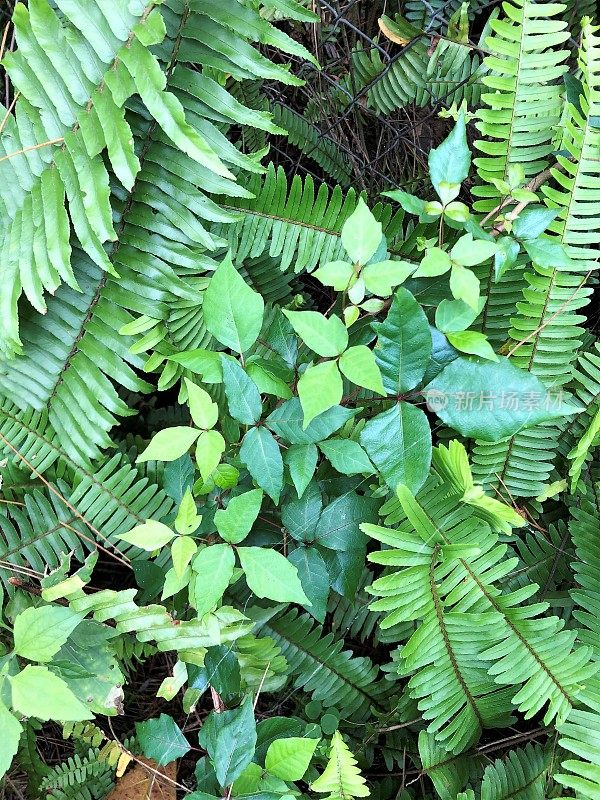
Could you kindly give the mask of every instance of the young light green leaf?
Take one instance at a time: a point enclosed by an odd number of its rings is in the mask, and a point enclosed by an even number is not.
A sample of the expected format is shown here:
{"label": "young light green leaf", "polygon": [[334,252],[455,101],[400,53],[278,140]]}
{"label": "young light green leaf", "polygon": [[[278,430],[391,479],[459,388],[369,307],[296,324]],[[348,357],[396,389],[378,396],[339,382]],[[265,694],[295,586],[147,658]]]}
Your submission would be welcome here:
{"label": "young light green leaf", "polygon": [[346,350],[339,359],[339,367],[342,373],[354,384],[371,390],[381,395],[386,395],[381,374],[374,352],[365,345],[355,345]]}
{"label": "young light green leaf", "polygon": [[476,331],[461,331],[454,333],[448,333],[447,338],[451,345],[461,352],[479,356],[492,361],[497,361],[498,357],[484,334]]}
{"label": "young light green leaf", "polygon": [[214,609],[222,597],[232,577],[235,565],[235,553],[229,544],[213,544],[200,550],[195,557],[192,564],[192,569],[197,575],[194,585],[193,597],[191,599],[200,619]]}
{"label": "young light green leaf", "polygon": [[353,265],[345,261],[334,261],[325,263],[311,274],[325,285],[333,287],[334,290],[340,292],[346,290],[350,281],[354,274]]}
{"label": "young light green leaf", "polygon": [[191,416],[193,421],[197,427],[206,430],[213,428],[218,419],[218,407],[207,392],[187,378],[185,378],[185,383],[187,390]]}
{"label": "young light green leaf", "polygon": [[244,571],[249,589],[259,598],[266,598],[279,602],[289,602],[309,605],[310,603],[303,590],[298,576],[297,569],[281,554],[272,548],[250,547],[239,547],[237,551]]}
{"label": "young light green leaf", "polygon": [[461,300],[474,310],[479,310],[480,292],[480,285],[476,275],[469,269],[457,264],[453,264],[450,276],[450,288],[454,298],[458,300]]}
{"label": "young light green leaf", "polygon": [[317,354],[324,357],[333,357],[342,353],[348,345],[348,333],[342,321],[337,316],[327,317],[316,311],[306,311],[300,312],[284,310],[284,313],[292,325],[295,331],[305,344]]}
{"label": "young light green leaf", "polygon": [[151,520],[146,520],[146,522],[133,528],[127,533],[118,535],[118,538],[122,540],[147,551],[152,552],[162,547],[167,544],[174,538],[175,534],[171,529],[159,521]]}
{"label": "young light green leaf", "polygon": [[262,403],[259,391],[256,385],[238,362],[224,355],[221,357],[224,385],[230,414],[235,419],[244,424],[249,425],[256,423],[259,419],[262,411]]}
{"label": "young light green leaf", "polygon": [[63,680],[49,670],[46,666],[28,665],[15,676],[9,676],[12,692],[12,705],[15,711],[25,716],[45,721],[51,720],[64,722],[69,721],[80,721],[92,719],[94,715],[75,695]]}
{"label": "young light green leaf", "polygon": [[327,361],[307,368],[298,381],[297,389],[304,413],[303,429],[307,428],[313,419],[339,403],[343,395],[343,382],[336,361]]}
{"label": "young light green leaf", "polygon": [[67,607],[48,605],[32,607],[26,609],[17,616],[14,623],[14,649],[16,654],[29,660],[41,662],[49,662],[65,643],[72,632],[83,619],[83,615],[77,614]]}
{"label": "young light green leaf", "polygon": [[437,277],[447,272],[451,266],[451,261],[449,255],[443,250],[437,247],[433,247],[428,249],[418,268],[414,273],[413,277],[417,278],[424,277]]}
{"label": "young light green leaf", "polygon": [[186,453],[199,436],[201,432],[193,428],[182,426],[177,426],[164,429],[155,434],[147,448],[136,458],[136,463],[146,462],[150,460],[169,461],[173,461],[179,458]]}
{"label": "young light green leaf", "polygon": [[232,544],[238,544],[248,535],[259,513],[263,498],[263,492],[258,488],[230,498],[226,509],[220,509],[215,513],[214,522],[220,537]]}
{"label": "young light green leaf", "polygon": [[360,198],[355,210],[344,224],[341,234],[342,243],[351,260],[356,263],[365,264],[371,259],[376,252],[382,240],[383,232],[381,223],[377,221],[363,199]]}
{"label": "young light green leaf", "polygon": [[432,184],[441,197],[442,183],[453,184],[460,184],[468,177],[471,160],[471,155],[467,144],[465,115],[461,110],[455,126],[447,138],[438,147],[431,150],[428,159],[430,177]]}
{"label": "young light green leaf", "polygon": [[222,455],[225,450],[225,441],[222,435],[218,431],[212,430],[202,432],[198,439],[196,449],[196,461],[198,465],[202,479],[206,482],[219,464]]}
{"label": "young light green leaf", "polygon": [[483,308],[485,300],[481,297],[479,301],[478,309],[473,309],[461,300],[451,300],[443,299],[439,304],[436,310],[435,317],[435,323],[438,330],[445,334],[456,333],[466,330],[475,320]]}
{"label": "young light green leaf", "polygon": [[265,762],[265,767],[268,772],[285,781],[297,781],[302,779],[307,770],[319,740],[300,737],[289,737],[272,742],[267,751]]}
{"label": "young light green leaf", "polygon": [[2,743],[0,750],[0,778],[2,778],[11,766],[12,760],[17,752],[21,735],[23,728],[14,715],[10,713],[4,704],[0,703],[0,740]]}
{"label": "young light green leaf", "polygon": [[171,555],[174,571],[180,579],[184,574],[186,569],[190,563],[197,550],[197,544],[190,536],[180,536],[176,538],[171,547]]}
{"label": "young light green leaf", "polygon": [[318,453],[316,445],[312,443],[307,444],[294,444],[289,446],[284,455],[284,461],[288,467],[292,481],[296,489],[298,497],[301,498],[313,476],[317,465]]}
{"label": "young light green leaf", "polygon": [[209,332],[222,344],[240,354],[248,350],[255,342],[261,330],[264,311],[263,297],[249,286],[237,271],[228,255],[214,273],[204,294],[203,307],[204,321]]}
{"label": "young light green leaf", "polygon": [[320,449],[336,470],[342,474],[350,475],[359,474],[371,474],[375,471],[367,455],[361,446],[355,441],[348,439],[329,439],[319,444]]}
{"label": "young light green leaf", "polygon": [[372,293],[380,297],[387,297],[392,294],[393,288],[403,283],[415,270],[415,264],[403,261],[395,261],[387,260],[381,262],[370,264],[363,269],[361,273],[363,279],[367,290]]}
{"label": "young light green leaf", "polygon": [[496,243],[480,239],[474,240],[471,233],[467,233],[458,239],[450,253],[451,260],[456,263],[466,267],[470,267],[478,264],[490,258],[495,254],[497,247]]}
{"label": "young light green leaf", "polygon": [[283,486],[283,462],[279,446],[270,432],[265,427],[251,428],[245,435],[239,452],[240,458],[245,465],[256,482],[269,496],[277,505]]}
{"label": "young light green leaf", "polygon": [[391,408],[367,421],[360,437],[360,442],[390,488],[394,490],[399,482],[408,485],[415,494],[422,485],[429,474],[432,447],[430,426],[425,413],[417,407],[409,403],[399,402]]}
{"label": "young light green leaf", "polygon": [[180,535],[185,536],[191,534],[197,529],[201,522],[202,516],[198,515],[196,503],[189,487],[188,487],[180,503],[174,525],[175,529]]}

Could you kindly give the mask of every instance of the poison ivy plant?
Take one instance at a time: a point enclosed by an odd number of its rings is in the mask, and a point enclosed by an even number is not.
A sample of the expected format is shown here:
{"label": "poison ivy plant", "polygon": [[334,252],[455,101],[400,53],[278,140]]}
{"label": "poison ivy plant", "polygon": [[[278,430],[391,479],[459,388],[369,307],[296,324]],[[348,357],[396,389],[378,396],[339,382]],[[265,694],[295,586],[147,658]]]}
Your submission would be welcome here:
{"label": "poison ivy plant", "polygon": [[[595,25],[577,12],[581,5],[512,0],[490,10],[480,1],[402,5],[406,19],[373,2],[381,35],[339,60],[336,85],[320,89],[324,107],[374,118],[408,103],[437,107],[447,86],[447,108],[415,182],[384,190],[385,201],[351,186],[358,163],[313,128],[315,109],[290,110],[311,64],[315,11],[300,0],[32,1],[16,4],[1,47],[7,99],[0,123],[0,450],[0,588],[0,769],[9,791],[28,782],[28,795],[103,800],[133,761],[154,761],[196,800],[288,800],[295,797],[490,800],[600,797],[598,474],[600,358],[593,328],[583,329],[597,262],[600,45]],[[323,57],[344,52],[345,37],[363,17],[359,2],[355,24],[322,3]],[[278,158],[290,144],[301,152],[300,173],[288,177]],[[69,750],[58,764],[45,763],[59,723]],[[322,175],[342,175],[343,189],[303,174],[312,152]],[[388,154],[376,153],[359,184],[370,189]],[[349,78],[356,79],[363,102],[348,104]],[[356,138],[365,154],[377,137]]]}

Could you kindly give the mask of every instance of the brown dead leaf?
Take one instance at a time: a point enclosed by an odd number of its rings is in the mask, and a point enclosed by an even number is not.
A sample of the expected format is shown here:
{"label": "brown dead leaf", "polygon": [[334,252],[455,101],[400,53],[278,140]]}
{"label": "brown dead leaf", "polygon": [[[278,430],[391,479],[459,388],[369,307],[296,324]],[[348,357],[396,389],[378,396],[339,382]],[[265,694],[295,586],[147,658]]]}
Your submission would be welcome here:
{"label": "brown dead leaf", "polygon": [[127,770],[124,776],[118,779],[114,787],[105,800],[176,800],[176,761],[162,767],[152,760],[139,757],[131,768]]}

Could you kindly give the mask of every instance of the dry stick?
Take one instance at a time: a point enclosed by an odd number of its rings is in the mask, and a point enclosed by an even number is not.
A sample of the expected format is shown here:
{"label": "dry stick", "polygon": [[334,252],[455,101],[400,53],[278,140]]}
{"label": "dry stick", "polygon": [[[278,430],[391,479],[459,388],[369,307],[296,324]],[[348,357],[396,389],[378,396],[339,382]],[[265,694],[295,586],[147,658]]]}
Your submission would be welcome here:
{"label": "dry stick", "polygon": [[21,155],[30,151],[39,149],[48,146],[60,143],[64,141],[64,137],[58,137],[58,138],[34,145],[29,146],[21,149],[12,153],[6,155],[0,158],[0,162],[10,159],[16,156]]}
{"label": "dry stick", "polygon": [[17,100],[20,95],[20,92],[17,92],[14,96],[9,106],[6,111],[5,115],[0,124],[0,133],[2,132],[8,120]]}
{"label": "dry stick", "polygon": [[5,26],[1,42],[0,43],[0,62],[4,55],[6,44],[11,23],[10,19]]}
{"label": "dry stick", "polygon": [[[557,163],[544,170],[532,179],[524,188],[531,191],[535,192],[548,180],[552,177],[553,170],[564,171],[564,167]],[[512,196],[509,195],[502,200],[500,204],[490,211],[481,221],[481,225],[488,221],[512,202]],[[531,201],[527,200],[519,203],[514,207],[513,213],[519,214]],[[499,235],[504,229],[504,223],[501,223],[492,229],[491,234],[495,236]]]}
{"label": "dry stick", "polygon": [[[0,440],[4,442],[14,454],[16,454],[23,462],[42,482],[51,493],[52,493],[62,502],[95,534],[105,541],[109,546],[116,550],[116,547],[111,543],[109,539],[96,528],[54,487],[46,480],[43,476],[12,444],[0,431]],[[131,568],[130,560],[126,556],[119,554],[118,556],[113,553],[109,553],[113,558]]]}

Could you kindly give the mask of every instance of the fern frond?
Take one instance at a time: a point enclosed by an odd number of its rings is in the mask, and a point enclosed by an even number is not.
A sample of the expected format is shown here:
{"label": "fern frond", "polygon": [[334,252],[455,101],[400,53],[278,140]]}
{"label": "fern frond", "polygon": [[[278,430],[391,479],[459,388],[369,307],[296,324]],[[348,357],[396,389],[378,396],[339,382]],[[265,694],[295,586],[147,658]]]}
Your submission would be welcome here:
{"label": "fern frond", "polygon": [[[358,194],[354,189],[349,189],[345,196],[338,185],[331,191],[324,183],[317,186],[309,175],[303,181],[296,175],[289,186],[284,171],[270,164],[264,179],[253,176],[246,186],[256,196],[252,199],[233,199],[223,203],[227,209],[238,211],[243,218],[233,225],[215,226],[213,233],[227,239],[236,263],[243,264],[248,257],[255,258],[267,253],[278,260],[281,272],[294,268],[294,272],[313,271],[319,264],[342,257],[343,251],[340,237],[342,226],[357,206]],[[392,243],[402,232],[403,213],[392,213],[391,206],[379,204],[372,210],[383,226],[384,232]]]}
{"label": "fern frond", "polygon": [[557,3],[535,3],[530,0],[516,0],[503,5],[506,17],[490,22],[494,33],[486,42],[493,55],[485,58],[484,63],[494,73],[483,77],[483,84],[495,91],[482,94],[482,99],[490,108],[479,111],[480,121],[477,126],[481,134],[490,138],[476,141],[476,145],[485,155],[474,160],[482,184],[473,188],[472,192],[476,197],[485,198],[474,204],[477,210],[490,211],[502,198],[492,179],[506,180],[509,166],[514,163],[522,164],[527,177],[532,177],[545,168],[552,146],[553,129],[559,122],[561,109],[560,88],[556,80],[567,70],[563,63],[568,56],[568,51],[555,49],[569,38],[565,22],[555,18],[563,8]]}
{"label": "fern frond", "polygon": [[544,752],[540,747],[529,744],[523,749],[512,750],[504,759],[498,759],[492,764],[486,767],[481,787],[481,800],[545,800],[546,794],[546,779],[550,761],[549,754]]}
{"label": "fern frond", "polygon": [[[537,375],[549,388],[557,390],[571,379],[573,362],[581,342],[583,316],[576,312],[588,303],[592,290],[585,287],[585,272],[594,267],[596,254],[589,246],[600,241],[600,222],[594,190],[589,188],[600,173],[596,156],[600,143],[600,131],[594,123],[600,111],[600,46],[594,28],[586,23],[583,30],[581,65],[585,79],[581,113],[571,104],[562,145],[576,163],[559,155],[559,160],[566,173],[552,172],[564,191],[547,188],[548,205],[559,209],[559,215],[551,227],[552,237],[565,246],[574,263],[570,269],[533,267],[534,271],[525,274],[526,286],[523,291],[523,301],[517,303],[517,314],[511,321],[510,337],[520,343],[512,358],[516,365]],[[532,497],[540,494],[549,477],[558,448],[559,428],[555,425],[544,425],[523,432],[500,444],[477,443],[473,452],[474,472],[484,484],[506,490],[514,496]]]}
{"label": "fern frond", "polygon": [[340,732],[336,731],[332,737],[328,763],[324,771],[311,785],[312,791],[320,793],[328,793],[326,800],[350,800],[357,797],[367,797],[371,794],[361,774],[354,756],[344,741]]}
{"label": "fern frond", "polygon": [[289,666],[289,672],[294,678],[294,686],[312,695],[313,699],[321,701],[326,708],[334,707],[343,715],[359,721],[367,717],[371,707],[384,711],[386,695],[390,690],[384,679],[377,680],[379,669],[368,657],[357,657],[349,650],[344,650],[344,640],[336,640],[331,633],[323,635],[322,627],[313,624],[312,618],[306,614],[299,614],[295,608],[260,625],[260,632],[272,638],[278,645]]}
{"label": "fern frond", "polygon": [[[594,672],[589,647],[574,648],[575,632],[564,630],[564,623],[556,617],[540,615],[548,608],[546,603],[522,604],[536,592],[535,584],[502,595],[495,584],[512,571],[518,562],[507,556],[507,547],[464,506],[459,506],[443,485],[432,486],[429,481],[419,495],[419,502],[402,486],[398,491],[405,515],[396,531],[364,524],[365,533],[393,548],[370,554],[371,561],[400,568],[376,580],[371,591],[382,598],[372,604],[373,609],[387,612],[383,627],[411,618],[422,622],[401,653],[405,669],[414,672],[409,687],[439,741],[456,753],[469,744],[483,725],[505,725],[511,700],[528,718],[547,705],[545,719],[565,720],[585,679]],[[510,688],[498,690],[498,683]]]}
{"label": "fern frond", "polygon": [[337,183],[345,187],[352,181],[352,166],[349,158],[340,149],[334,140],[323,134],[317,127],[291,108],[276,103],[271,106],[274,120],[280,127],[286,130],[288,141],[316,163]]}

